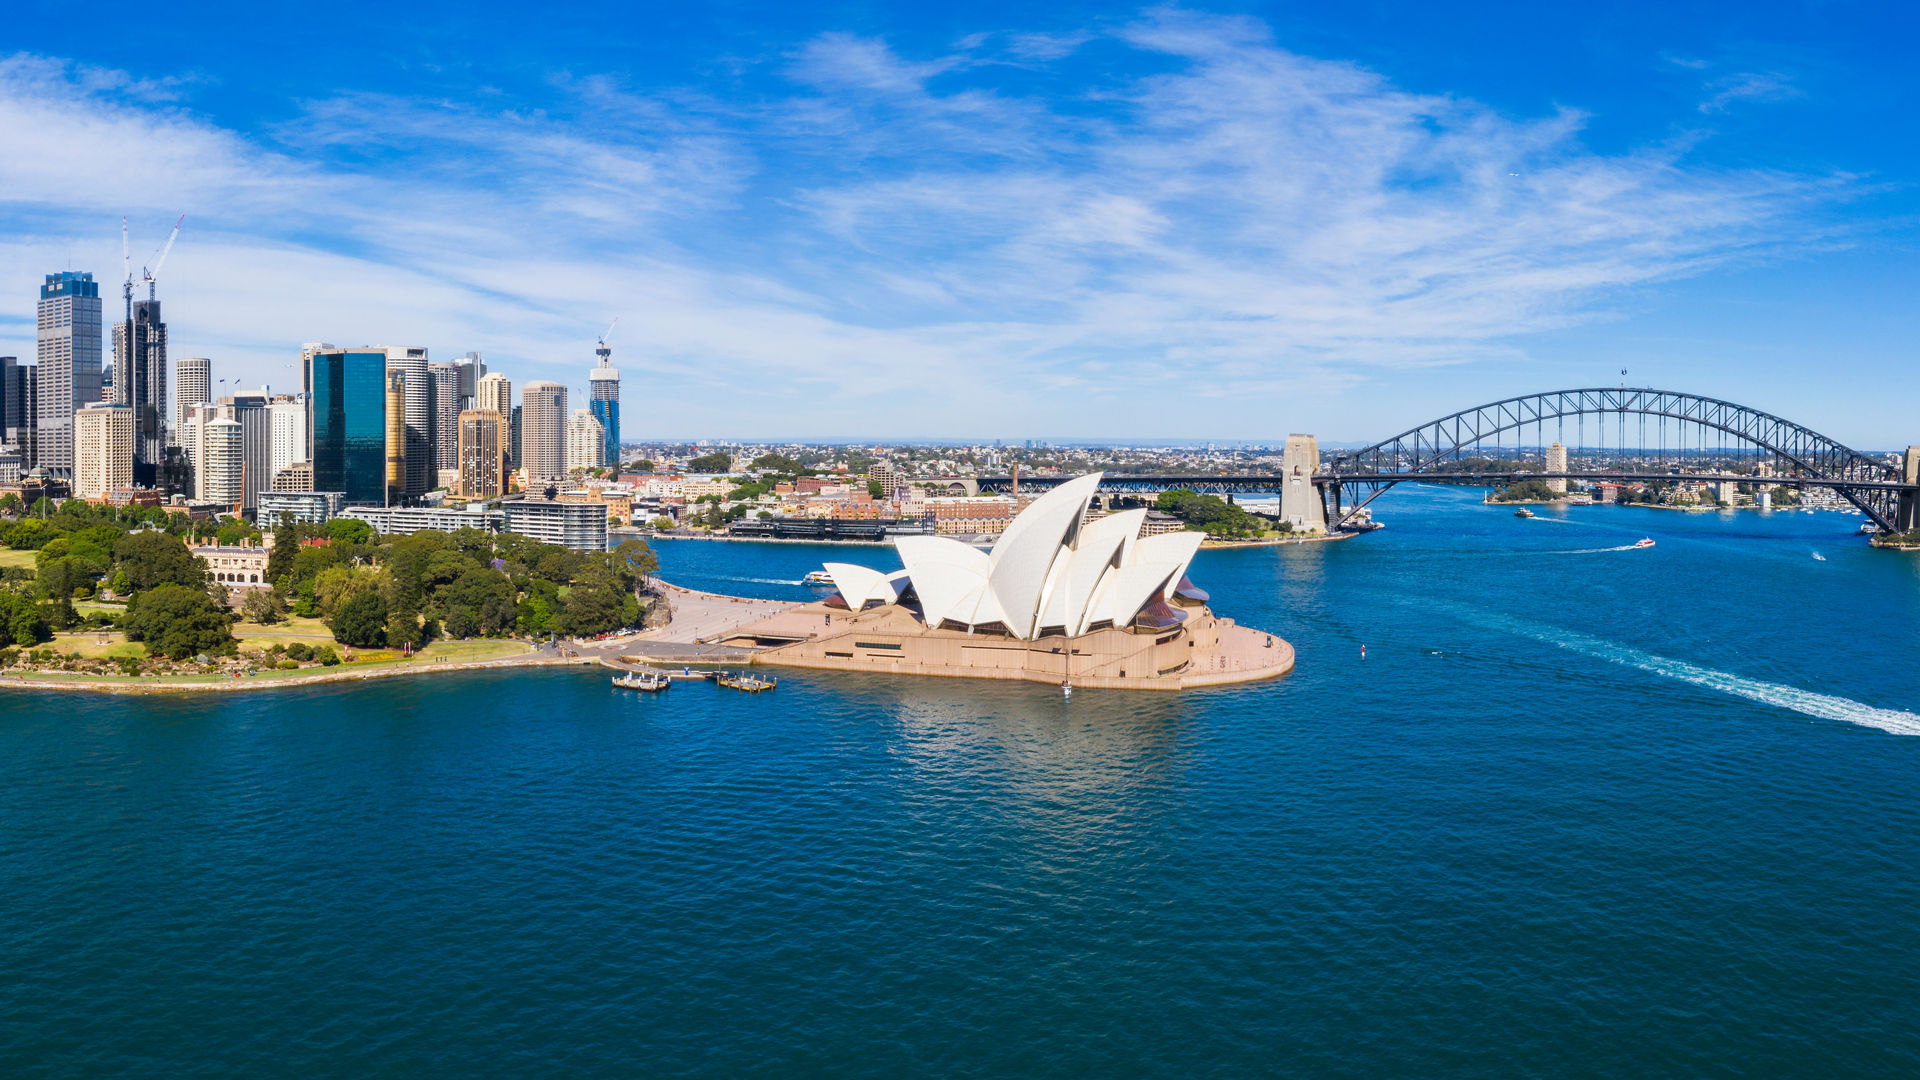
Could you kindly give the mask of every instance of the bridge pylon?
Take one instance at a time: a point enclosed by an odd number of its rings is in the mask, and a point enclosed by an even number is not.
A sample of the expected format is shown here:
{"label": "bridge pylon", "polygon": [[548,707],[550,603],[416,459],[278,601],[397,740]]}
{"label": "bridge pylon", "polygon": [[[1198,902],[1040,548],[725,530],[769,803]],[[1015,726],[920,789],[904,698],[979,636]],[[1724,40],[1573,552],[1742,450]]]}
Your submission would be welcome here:
{"label": "bridge pylon", "polygon": [[1297,531],[1326,531],[1328,518],[1321,488],[1313,481],[1321,466],[1316,435],[1294,433],[1287,437],[1282,459],[1283,484],[1279,510],[1280,519],[1288,523]]}
{"label": "bridge pylon", "polygon": [[[1896,509],[1895,526],[1899,532],[1910,532],[1920,527],[1920,501],[1913,487],[1901,491]],[[1902,474],[1906,485],[1920,484],[1920,446],[1909,446],[1905,452],[1902,463]]]}

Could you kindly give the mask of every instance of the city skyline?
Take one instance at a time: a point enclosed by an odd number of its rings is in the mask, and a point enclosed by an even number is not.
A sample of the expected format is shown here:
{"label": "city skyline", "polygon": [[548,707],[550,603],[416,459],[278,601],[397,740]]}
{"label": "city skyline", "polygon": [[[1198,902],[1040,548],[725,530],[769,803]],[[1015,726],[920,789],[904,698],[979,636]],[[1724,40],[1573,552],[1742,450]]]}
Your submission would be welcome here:
{"label": "city skyline", "polygon": [[[130,216],[136,252],[158,247],[177,212],[190,217],[162,284],[173,354],[204,356],[253,385],[296,386],[299,342],[418,341],[439,357],[477,350],[519,382],[557,380],[586,402],[596,333],[620,316],[614,361],[626,377],[623,438],[1192,438],[1272,442],[1309,425],[1331,443],[1379,439],[1442,408],[1548,388],[1628,382],[1714,394],[1785,414],[1865,448],[1913,442],[1903,416],[1817,376],[1840,362],[1880,383],[1876,401],[1908,397],[1914,151],[1889,131],[1909,96],[1872,4],[1836,11],[1687,11],[1515,29],[1510,6],[1450,14],[1064,7],[1042,15],[989,8],[951,14],[757,9],[750,28],[697,13],[640,36],[581,12],[508,38],[461,26],[447,42],[385,45],[364,68],[311,83],[226,60],[282,17],[213,29],[193,15],[157,32],[176,49],[104,39],[76,48],[52,12],[24,12],[0,71],[0,106],[23,151],[0,164],[0,209],[10,233],[0,288],[13,297],[65,266],[118,282],[117,217]],[[32,356],[29,310],[0,305],[0,355]],[[351,6],[318,35],[365,35],[383,16]],[[89,167],[109,152],[151,163],[139,178]]]}

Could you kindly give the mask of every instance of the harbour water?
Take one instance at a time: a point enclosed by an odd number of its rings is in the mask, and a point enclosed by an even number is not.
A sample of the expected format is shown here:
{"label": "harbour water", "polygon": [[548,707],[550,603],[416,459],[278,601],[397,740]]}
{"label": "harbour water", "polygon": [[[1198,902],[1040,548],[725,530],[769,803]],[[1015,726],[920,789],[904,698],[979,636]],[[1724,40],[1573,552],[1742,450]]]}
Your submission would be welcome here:
{"label": "harbour water", "polygon": [[[694,684],[653,696],[610,690],[604,672],[519,671],[244,695],[131,699],[10,691],[0,698],[0,1076],[701,1076],[1893,1076],[1920,1069],[1920,691],[1920,556],[1869,551],[1849,516],[1536,507],[1531,521],[1478,503],[1478,491],[1412,488],[1375,503],[1385,531],[1339,543],[1201,553],[1192,573],[1220,613],[1291,639],[1297,671],[1271,683],[1178,694],[1059,691],[1041,686],[784,672],[777,694],[741,695]],[[802,599],[800,577],[827,558],[894,567],[886,548],[663,542],[664,576],[699,589]]]}

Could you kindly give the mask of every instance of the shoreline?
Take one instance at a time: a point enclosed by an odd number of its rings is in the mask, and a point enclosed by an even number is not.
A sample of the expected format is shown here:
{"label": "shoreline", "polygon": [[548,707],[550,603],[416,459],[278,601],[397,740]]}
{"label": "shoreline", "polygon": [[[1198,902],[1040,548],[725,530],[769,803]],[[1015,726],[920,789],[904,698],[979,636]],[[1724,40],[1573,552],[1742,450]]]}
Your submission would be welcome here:
{"label": "shoreline", "polygon": [[531,652],[522,657],[439,663],[385,662],[384,666],[358,670],[320,669],[320,673],[278,676],[221,677],[217,676],[48,676],[0,674],[0,689],[27,690],[38,689],[136,695],[162,693],[235,692],[292,688],[332,683],[407,676],[522,667],[581,666],[599,663],[598,654],[557,657]]}

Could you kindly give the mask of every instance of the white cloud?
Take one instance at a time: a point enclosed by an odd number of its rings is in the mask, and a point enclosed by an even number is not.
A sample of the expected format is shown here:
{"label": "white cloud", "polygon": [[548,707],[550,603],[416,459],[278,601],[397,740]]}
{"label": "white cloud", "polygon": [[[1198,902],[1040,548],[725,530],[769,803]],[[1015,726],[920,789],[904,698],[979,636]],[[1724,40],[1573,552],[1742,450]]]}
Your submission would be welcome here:
{"label": "white cloud", "polygon": [[[950,55],[905,58],[883,42],[836,32],[802,43],[784,61],[792,93],[747,105],[714,100],[698,88],[641,96],[607,75],[556,74],[546,100],[427,101],[349,93],[306,102],[297,119],[263,132],[227,130],[178,103],[192,87],[24,56],[0,62],[0,126],[13,142],[0,161],[0,295],[21,297],[67,254],[105,279],[117,278],[116,215],[128,211],[148,240],[182,210],[190,221],[162,282],[175,348],[282,383],[281,369],[303,340],[421,342],[441,353],[480,349],[515,377],[583,382],[593,338],[615,314],[635,431],[934,435],[1169,431],[1185,405],[1203,404],[1229,428],[1249,432],[1275,391],[1330,393],[1398,369],[1522,355],[1523,336],[1610,317],[1622,291],[1824,240],[1823,209],[1848,193],[1848,180],[1706,167],[1667,145],[1608,156],[1583,146],[1579,113],[1515,119],[1463,98],[1406,92],[1375,71],[1282,50],[1259,23],[1166,10],[1106,33],[1156,75],[1092,75],[1063,101],[1008,90],[995,73],[1069,58],[1096,34],[970,36]],[[31,328],[0,318],[0,351],[31,355]]]}

